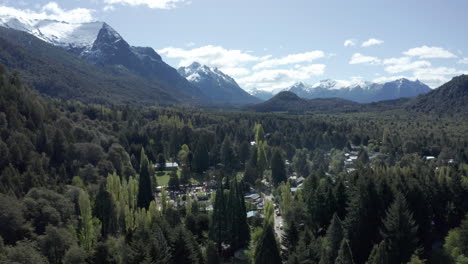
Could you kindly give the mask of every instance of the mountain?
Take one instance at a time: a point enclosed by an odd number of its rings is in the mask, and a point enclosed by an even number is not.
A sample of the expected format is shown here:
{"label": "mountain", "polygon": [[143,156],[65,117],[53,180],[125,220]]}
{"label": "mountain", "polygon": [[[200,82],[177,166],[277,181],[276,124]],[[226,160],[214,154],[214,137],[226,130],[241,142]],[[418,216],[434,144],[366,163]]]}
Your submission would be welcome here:
{"label": "mountain", "polygon": [[248,109],[259,112],[284,112],[301,113],[319,111],[333,111],[339,109],[342,111],[346,110],[347,108],[352,109],[359,105],[358,103],[343,99],[337,98],[329,98],[307,99],[301,98],[293,92],[287,91],[282,91],[267,101],[248,107]]}
{"label": "mountain", "polygon": [[324,80],[312,85],[308,85],[301,82],[297,83],[285,90],[287,90],[295,93],[300,97],[312,99],[313,98],[330,98],[335,97],[350,100],[361,103],[378,102],[376,101],[390,100],[407,97],[413,97],[431,91],[429,87],[419,81],[412,81],[405,79],[401,79],[381,84],[361,81],[353,82],[334,80]]}
{"label": "mountain", "polygon": [[239,104],[257,103],[261,101],[243,90],[236,82],[233,78],[223,73],[217,68],[213,69],[205,65],[202,65],[197,62],[193,62],[190,66],[185,67],[181,67],[178,69],[178,73],[200,89],[212,102],[217,102]]}
{"label": "mountain", "polygon": [[468,113],[468,75],[463,75],[452,78],[452,80],[426,94],[419,96],[412,101],[406,109],[412,111],[427,113],[432,113],[444,115],[444,114],[455,115],[461,115],[465,117]]}
{"label": "mountain", "polygon": [[252,89],[248,91],[249,94],[264,101],[271,99],[275,94],[276,93],[268,91],[256,89]]}
{"label": "mountain", "polygon": [[176,104],[189,98],[182,94],[178,95],[172,91],[170,86],[149,81],[128,71],[115,72],[89,63],[71,54],[62,48],[52,45],[24,32],[0,27],[0,63],[5,65],[11,70],[17,70],[22,78],[29,85],[44,94],[65,99],[72,99],[95,103],[150,105],[158,104]]}
{"label": "mountain", "polygon": [[104,22],[96,22],[76,24],[50,20],[33,20],[25,18],[11,17],[2,16],[0,19],[0,25],[9,28],[26,32],[38,38],[54,45],[60,47],[77,56],[97,66],[119,73],[126,72],[130,72],[158,85],[168,88],[167,92],[171,93],[176,97],[181,95],[196,100],[206,100],[207,96],[194,85],[178,74],[177,70],[166,64],[156,52],[152,48],[146,47],[138,47],[130,46],[114,29]]}

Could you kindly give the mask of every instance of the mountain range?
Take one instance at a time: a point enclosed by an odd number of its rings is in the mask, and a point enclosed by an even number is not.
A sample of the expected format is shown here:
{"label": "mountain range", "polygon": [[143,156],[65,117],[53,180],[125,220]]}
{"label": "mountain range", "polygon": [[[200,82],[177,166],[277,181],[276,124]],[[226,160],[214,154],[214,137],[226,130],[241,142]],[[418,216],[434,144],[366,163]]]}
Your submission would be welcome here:
{"label": "mountain range", "polygon": [[376,83],[361,81],[353,82],[334,80],[324,80],[312,85],[307,85],[301,82],[294,85],[286,89],[286,90],[296,93],[298,96],[311,99],[314,98],[331,98],[335,97],[349,100],[361,103],[367,103],[408,97],[412,97],[429,92],[431,88],[419,81],[411,81],[405,78],[385,83]]}
{"label": "mountain range", "polygon": [[[339,98],[322,98],[308,99],[302,98],[291,91],[283,91],[277,94],[270,99],[262,103],[247,107],[246,109],[258,112],[275,112],[306,113],[319,112],[323,113],[342,112],[371,112],[394,111],[401,111],[417,113],[458,116],[466,117],[468,114],[468,75],[462,75],[453,78],[453,79],[440,87],[429,92],[412,98],[401,98],[369,103],[361,103]],[[398,85],[399,80],[388,84],[389,87],[396,82]]]}
{"label": "mountain range", "polygon": [[[103,22],[95,22],[76,24],[50,20],[32,20],[27,18],[7,17],[0,17],[0,26],[25,32],[45,42],[61,48],[81,59],[104,70],[106,74],[123,75],[130,75],[151,86],[156,86],[160,89],[134,87],[132,93],[146,93],[153,89],[155,93],[163,92],[171,97],[167,102],[180,102],[192,104],[213,103],[236,103],[241,104],[259,102],[259,100],[242,90],[233,79],[216,69],[211,70],[209,74],[202,75],[205,79],[192,79],[193,82],[189,81],[176,70],[164,62],[159,54],[149,47],[140,47],[132,46],[124,40],[120,34],[107,24]],[[34,53],[34,47],[27,47],[23,45],[27,52]],[[56,53],[57,51],[49,47],[48,53]],[[161,103],[161,100],[155,100],[154,103]]]}
{"label": "mountain range", "polygon": [[[157,52],[151,48],[131,46],[122,36],[106,23],[98,22],[75,24],[50,20],[34,20],[23,18],[0,16],[0,62],[13,70],[18,70],[25,81],[38,91],[49,96],[95,103],[155,105],[160,104],[225,105],[255,104],[263,100],[269,100],[259,105],[259,109],[276,109],[280,111],[288,109],[273,105],[286,101],[288,105],[300,104],[292,111],[324,110],[334,108],[357,109],[355,103],[366,103],[383,101],[386,109],[393,107],[397,104],[412,111],[429,112],[447,112],[447,106],[457,105],[459,110],[454,113],[466,112],[466,95],[465,76],[458,77],[440,88],[433,90],[419,81],[401,79],[381,84],[361,81],[353,82],[334,80],[326,80],[310,85],[299,83],[285,89],[288,93],[280,92],[271,102],[272,93],[260,90],[251,90],[249,94],[240,87],[234,79],[216,68],[212,68],[195,62],[188,66],[176,69],[165,63]],[[415,97],[415,100],[390,100]],[[305,99],[323,99],[310,101]]]}

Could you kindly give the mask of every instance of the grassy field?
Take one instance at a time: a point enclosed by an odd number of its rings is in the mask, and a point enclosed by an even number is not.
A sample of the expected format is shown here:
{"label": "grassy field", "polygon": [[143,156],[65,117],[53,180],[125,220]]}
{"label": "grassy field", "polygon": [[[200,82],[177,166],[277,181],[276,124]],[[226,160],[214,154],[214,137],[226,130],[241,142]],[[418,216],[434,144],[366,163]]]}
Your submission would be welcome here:
{"label": "grassy field", "polygon": [[[159,186],[167,186],[169,181],[171,171],[165,171],[161,172],[157,172],[156,174],[157,184]],[[203,181],[203,176],[195,174],[193,174],[191,180],[192,184],[198,184],[198,183]],[[180,178],[181,172],[179,169],[177,172],[178,177]]]}

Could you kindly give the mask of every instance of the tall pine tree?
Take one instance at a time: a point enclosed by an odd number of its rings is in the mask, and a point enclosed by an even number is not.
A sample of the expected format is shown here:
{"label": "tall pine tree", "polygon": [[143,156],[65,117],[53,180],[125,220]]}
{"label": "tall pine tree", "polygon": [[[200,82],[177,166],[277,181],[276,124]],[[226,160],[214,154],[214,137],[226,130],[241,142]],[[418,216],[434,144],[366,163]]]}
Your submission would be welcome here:
{"label": "tall pine tree", "polygon": [[152,190],[152,186],[149,167],[149,162],[144,150],[144,148],[141,149],[140,164],[140,171],[138,188],[137,203],[137,207],[142,208],[148,209],[151,201],[153,200]]}

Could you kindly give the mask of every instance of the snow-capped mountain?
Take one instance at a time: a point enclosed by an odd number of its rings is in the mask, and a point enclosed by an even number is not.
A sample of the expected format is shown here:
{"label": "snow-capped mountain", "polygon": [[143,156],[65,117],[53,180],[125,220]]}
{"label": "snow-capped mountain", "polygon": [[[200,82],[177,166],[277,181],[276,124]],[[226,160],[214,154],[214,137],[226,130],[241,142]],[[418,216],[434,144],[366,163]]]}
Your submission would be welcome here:
{"label": "snow-capped mountain", "polygon": [[253,96],[254,96],[264,101],[266,101],[272,98],[277,93],[270,91],[255,89],[256,88],[246,91]]}
{"label": "snow-capped mountain", "polygon": [[401,79],[390,82],[384,83],[376,83],[361,81],[354,81],[356,82],[337,80],[324,80],[311,85],[308,85],[301,82],[297,83],[290,87],[285,89],[294,93],[301,97],[310,99],[315,98],[330,98],[335,97],[350,100],[361,103],[366,103],[379,101],[396,99],[404,97],[414,97],[420,94],[426,93],[431,90],[428,86],[418,81],[412,81],[405,79]]}
{"label": "snow-capped mountain", "polygon": [[73,54],[93,64],[116,71],[127,71],[144,78],[150,82],[154,82],[163,87],[175,96],[188,96],[189,98],[206,100],[206,96],[195,86],[178,74],[177,70],[166,64],[156,52],[152,48],[146,47],[135,47],[128,44],[117,31],[107,24],[103,22],[77,23],[78,24],[49,20],[36,20],[25,18],[0,15],[0,26],[22,31],[26,32],[33,35],[42,40],[63,48]]}
{"label": "snow-capped mountain", "polygon": [[[52,20],[38,20],[22,17],[0,16],[0,25],[9,28],[26,32],[54,45],[63,47],[67,49],[75,49],[90,50],[100,31],[106,24],[103,22],[95,22],[76,24]],[[114,33],[118,35],[118,33],[114,31]]]}
{"label": "snow-capped mountain", "polygon": [[202,65],[197,62],[193,62],[190,66],[184,67],[180,67],[178,70],[179,74],[195,85],[214,102],[222,102],[238,104],[249,103],[256,103],[261,101],[243,90],[232,77],[228,76],[217,68],[211,68],[205,65]]}

